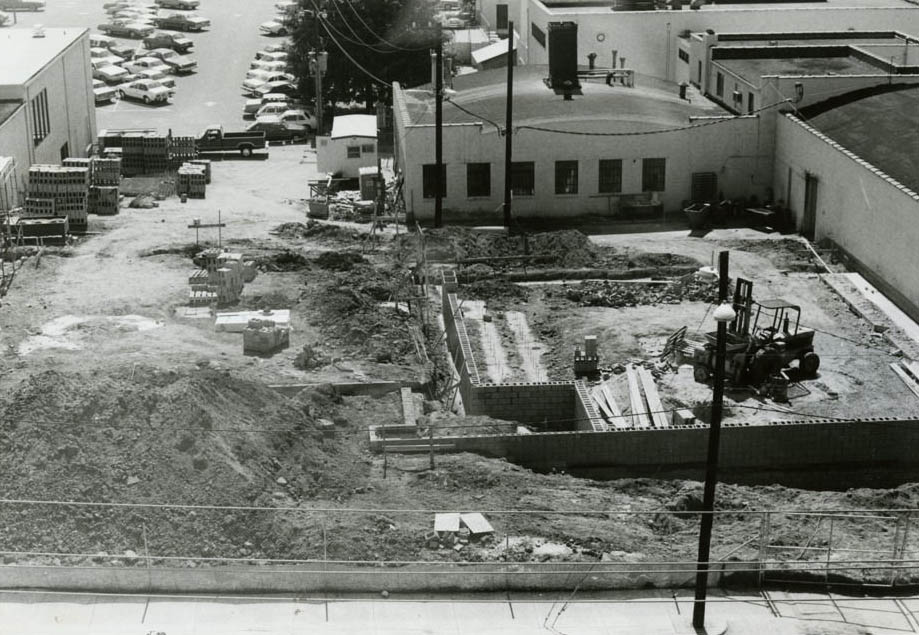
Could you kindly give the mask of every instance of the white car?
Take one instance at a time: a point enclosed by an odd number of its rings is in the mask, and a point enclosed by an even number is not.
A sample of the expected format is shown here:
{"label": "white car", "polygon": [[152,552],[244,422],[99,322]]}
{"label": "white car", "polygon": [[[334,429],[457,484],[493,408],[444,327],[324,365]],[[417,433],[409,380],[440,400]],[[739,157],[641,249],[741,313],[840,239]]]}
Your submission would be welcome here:
{"label": "white car", "polygon": [[289,129],[307,135],[312,133],[316,126],[316,120],[315,116],[307,113],[306,111],[298,109],[293,109],[285,111],[279,115],[281,122]]}
{"label": "white car", "polygon": [[283,81],[292,82],[294,78],[291,74],[280,72],[276,72],[258,71],[254,76],[248,77],[243,83],[242,89],[247,93],[253,93],[261,86],[270,82]]}
{"label": "white car", "polygon": [[93,47],[90,49],[91,61],[99,63],[105,65],[105,64],[118,65],[124,60],[118,56],[113,54],[106,48]]}
{"label": "white car", "polygon": [[174,95],[175,89],[175,80],[161,71],[141,71],[134,75],[135,80],[144,79],[148,79],[156,81],[170,89]]}
{"label": "white car", "polygon": [[117,40],[109,36],[95,33],[90,33],[89,38],[90,46],[94,48],[102,48],[107,50],[112,46],[116,44]]}
{"label": "white car", "polygon": [[265,49],[258,51],[255,55],[255,60],[260,61],[270,62],[273,61],[287,61],[289,56],[288,52],[285,50],[270,50],[267,46]]}
{"label": "white car", "polygon": [[250,69],[247,73],[247,78],[252,71],[267,71],[272,72],[285,71],[287,67],[287,61],[275,61],[255,60],[250,63]]}
{"label": "white car", "polygon": [[283,36],[288,34],[288,28],[284,23],[276,19],[262,23],[259,27],[260,32],[264,35],[277,36]]}
{"label": "white car", "polygon": [[244,106],[243,113],[243,118],[255,116],[259,109],[263,106],[270,103],[281,103],[288,104],[290,99],[287,95],[279,93],[270,93],[262,97],[247,99]]}
{"label": "white car", "polygon": [[170,72],[170,67],[165,64],[159,58],[146,56],[125,63],[124,66],[130,73],[138,73],[143,71],[147,71],[167,73]]}
{"label": "white car", "polygon": [[108,84],[114,84],[122,82],[129,72],[122,67],[109,63],[92,61],[92,77],[103,81]]}
{"label": "white car", "polygon": [[190,57],[182,55],[171,49],[163,48],[157,48],[147,53],[147,56],[156,58],[169,67],[173,72],[180,73],[189,73],[194,71],[197,66],[197,62]]}
{"label": "white car", "polygon": [[108,86],[101,80],[97,79],[93,79],[93,92],[96,105],[113,102],[116,97],[116,90]]}
{"label": "white car", "polygon": [[123,84],[118,87],[119,95],[122,99],[129,98],[140,100],[147,104],[154,103],[165,103],[171,98],[171,93],[169,89],[158,82],[150,79],[141,79],[129,83]]}
{"label": "white car", "polygon": [[260,120],[264,117],[269,116],[279,116],[288,111],[290,107],[287,101],[279,101],[265,104],[260,107],[256,113],[256,120]]}

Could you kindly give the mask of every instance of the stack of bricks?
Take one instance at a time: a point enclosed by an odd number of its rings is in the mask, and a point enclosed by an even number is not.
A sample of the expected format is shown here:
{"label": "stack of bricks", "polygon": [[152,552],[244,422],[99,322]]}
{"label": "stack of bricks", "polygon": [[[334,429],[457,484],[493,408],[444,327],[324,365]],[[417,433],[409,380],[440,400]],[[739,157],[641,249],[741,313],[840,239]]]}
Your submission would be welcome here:
{"label": "stack of bricks", "polygon": [[[29,170],[29,199],[46,199],[40,203],[36,200],[30,205],[28,199],[26,207],[35,211],[37,216],[50,216],[67,217],[70,230],[85,231],[87,224],[87,196],[89,185],[89,169],[85,167],[75,167],[52,165],[33,165]],[[47,203],[48,198],[53,200],[53,207]]]}
{"label": "stack of bricks", "polygon": [[170,137],[168,139],[168,156],[171,167],[176,168],[187,162],[197,159],[198,155],[195,137]]}
{"label": "stack of bricks", "polygon": [[247,273],[242,254],[226,252],[216,248],[201,251],[196,257],[196,261],[203,267],[189,275],[189,282],[191,290],[189,295],[191,306],[199,306],[214,303],[225,304],[234,302],[238,300],[247,277]]}
{"label": "stack of bricks", "polygon": [[243,333],[243,353],[267,355],[289,346],[289,327],[279,327],[273,320],[257,319],[250,319]]}
{"label": "stack of bricks", "polygon": [[119,209],[120,194],[119,187],[121,175],[121,158],[102,158],[96,157],[92,159],[91,184],[89,191],[89,212],[101,215],[114,215],[118,213]]}
{"label": "stack of bricks", "polygon": [[184,194],[191,198],[205,198],[206,194],[206,181],[205,166],[188,163],[184,163],[178,170],[177,175],[177,194],[181,195]]}
{"label": "stack of bricks", "polygon": [[143,137],[143,151],[144,173],[149,174],[163,173],[170,169],[169,156],[169,139],[158,135],[150,134]]}
{"label": "stack of bricks", "polygon": [[121,166],[123,175],[129,177],[145,174],[144,133],[126,133],[121,138],[122,149]]}
{"label": "stack of bricks", "polygon": [[209,272],[205,269],[200,269],[194,271],[189,277],[189,284],[191,288],[189,295],[189,302],[190,306],[207,306],[218,302],[218,295],[216,291],[212,289],[210,283]]}
{"label": "stack of bricks", "polygon": [[205,181],[206,185],[211,183],[211,159],[194,159],[187,162],[191,164],[204,167]]}

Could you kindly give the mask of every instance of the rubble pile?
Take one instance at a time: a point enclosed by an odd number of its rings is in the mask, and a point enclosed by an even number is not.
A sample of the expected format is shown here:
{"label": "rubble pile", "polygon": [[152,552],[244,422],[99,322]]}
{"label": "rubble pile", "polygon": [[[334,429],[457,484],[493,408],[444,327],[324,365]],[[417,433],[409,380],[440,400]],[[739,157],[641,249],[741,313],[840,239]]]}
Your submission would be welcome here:
{"label": "rubble pile", "polygon": [[310,238],[315,240],[344,241],[351,241],[360,240],[363,236],[362,232],[333,224],[325,223],[312,219],[308,219],[307,223],[293,222],[284,223],[274,228],[271,233],[281,237],[290,239],[303,238]]}
{"label": "rubble pile", "polygon": [[374,213],[375,202],[363,200],[359,190],[343,190],[329,195],[328,200],[329,220],[335,220],[361,222],[371,222]]}
{"label": "rubble pile", "polygon": [[709,281],[693,273],[673,281],[660,284],[628,282],[602,281],[587,281],[557,289],[549,289],[550,296],[562,297],[581,306],[596,306],[616,308],[663,304],[678,304],[682,302],[698,302],[713,303],[717,300],[718,290],[717,280]]}

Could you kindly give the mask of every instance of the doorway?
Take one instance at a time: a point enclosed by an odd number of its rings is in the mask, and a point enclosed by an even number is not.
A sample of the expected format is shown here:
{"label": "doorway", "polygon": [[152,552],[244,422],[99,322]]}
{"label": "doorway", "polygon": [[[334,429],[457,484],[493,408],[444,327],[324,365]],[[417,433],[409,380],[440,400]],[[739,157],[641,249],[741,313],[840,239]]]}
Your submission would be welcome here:
{"label": "doorway", "polygon": [[817,202],[818,200],[818,189],[819,181],[817,177],[811,173],[807,172],[805,176],[804,211],[801,232],[803,236],[812,241],[815,235]]}

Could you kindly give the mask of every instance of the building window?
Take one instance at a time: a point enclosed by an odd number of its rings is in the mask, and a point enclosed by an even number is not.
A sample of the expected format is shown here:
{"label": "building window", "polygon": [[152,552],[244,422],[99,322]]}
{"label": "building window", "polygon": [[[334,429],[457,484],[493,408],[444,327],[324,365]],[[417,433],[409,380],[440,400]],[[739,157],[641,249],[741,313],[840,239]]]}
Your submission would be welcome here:
{"label": "building window", "polygon": [[366,144],[361,146],[361,153],[366,154],[371,154],[375,152],[375,145],[373,144]]}
{"label": "building window", "polygon": [[535,189],[535,166],[534,162],[513,162],[511,166],[511,190],[513,195],[518,196],[530,196],[534,195]]}
{"label": "building window", "polygon": [[622,161],[618,159],[613,160],[599,160],[599,185],[598,189],[599,193],[605,194],[620,193],[622,190]]}
{"label": "building window", "polygon": [[724,78],[722,73],[718,72],[716,78],[716,95],[720,98],[724,96]]}
{"label": "building window", "polygon": [[[436,164],[423,164],[423,198],[436,198],[436,174],[437,176]],[[446,165],[442,163],[441,168],[441,196],[446,197],[447,188]]]}
{"label": "building window", "polygon": [[546,47],[546,38],[545,34],[536,24],[531,22],[531,33],[534,39],[544,48]]}
{"label": "building window", "polygon": [[33,141],[34,145],[39,145],[50,133],[50,119],[48,110],[47,89],[44,89],[31,100],[31,110],[33,134]]}
{"label": "building window", "polygon": [[490,163],[467,163],[467,197],[487,197],[491,195],[490,171]]}
{"label": "building window", "polygon": [[574,160],[555,161],[555,194],[578,194],[578,161]]}
{"label": "building window", "polygon": [[361,150],[360,146],[347,146],[347,158],[350,159],[360,158],[361,154]]}
{"label": "building window", "polygon": [[496,4],[496,30],[508,30],[508,4]]}
{"label": "building window", "polygon": [[748,114],[754,114],[755,110],[755,99],[753,93],[748,93]]}
{"label": "building window", "polygon": [[642,191],[647,192],[661,192],[665,190],[666,159],[662,158],[651,158],[649,159],[643,159],[642,168]]}
{"label": "building window", "polygon": [[690,62],[690,58],[688,52],[682,49],[678,49],[678,55],[679,59],[688,64]]}

